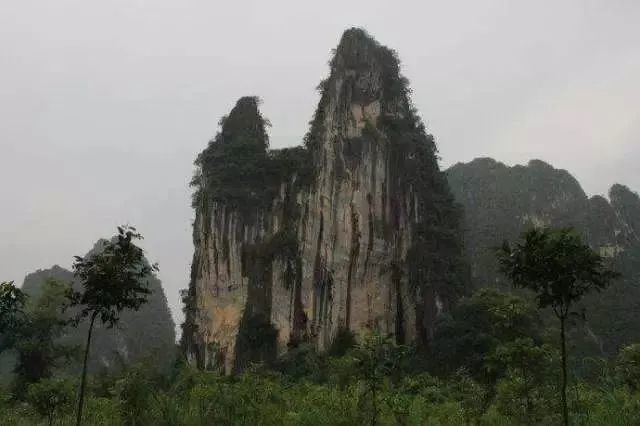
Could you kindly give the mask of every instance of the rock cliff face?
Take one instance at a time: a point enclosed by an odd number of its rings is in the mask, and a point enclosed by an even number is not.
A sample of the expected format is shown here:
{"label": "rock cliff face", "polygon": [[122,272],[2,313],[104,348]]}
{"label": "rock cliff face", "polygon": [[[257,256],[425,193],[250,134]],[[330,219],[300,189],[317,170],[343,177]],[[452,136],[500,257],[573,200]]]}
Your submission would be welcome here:
{"label": "rock cliff face", "polygon": [[340,333],[362,334],[371,329],[395,336],[395,340],[428,346],[436,317],[458,294],[464,282],[458,227],[459,212],[449,191],[444,174],[438,168],[434,140],[425,130],[411,105],[406,80],[401,77],[395,53],[372,39],[361,29],[346,30],[332,60],[329,77],[320,84],[321,98],[303,147],[269,152],[264,120],[259,113],[257,98],[242,98],[221,124],[221,131],[196,160],[198,169],[193,182],[195,189],[194,256],[190,289],[185,296],[187,320],[183,326],[183,347],[192,361],[205,368],[241,369],[250,361],[268,360],[302,342],[309,342],[324,351]]}
{"label": "rock cliff face", "polygon": [[448,181],[457,201],[463,205],[465,213],[464,227],[465,245],[469,255],[473,284],[476,288],[488,286],[506,289],[509,285],[499,273],[493,248],[500,246],[504,239],[513,241],[530,226],[574,227],[583,234],[586,241],[603,256],[610,258],[614,268],[622,272],[624,279],[602,293],[585,299],[587,318],[585,330],[597,352],[615,354],[619,346],[640,339],[640,269],[640,197],[623,185],[615,185],[610,189],[609,201],[601,196],[587,197],[579,184],[567,171],[556,169],[540,160],[532,160],[525,166],[509,167],[490,158],[481,158],[465,164],[456,164],[447,170]]}

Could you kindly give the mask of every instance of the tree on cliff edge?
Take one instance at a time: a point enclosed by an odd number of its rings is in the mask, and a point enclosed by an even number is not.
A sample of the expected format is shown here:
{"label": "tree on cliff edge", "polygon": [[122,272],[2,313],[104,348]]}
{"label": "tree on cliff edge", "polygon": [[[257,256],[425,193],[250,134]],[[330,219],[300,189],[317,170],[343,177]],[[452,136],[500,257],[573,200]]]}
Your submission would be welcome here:
{"label": "tree on cliff edge", "polygon": [[618,274],[605,267],[603,258],[582,241],[577,233],[570,229],[553,230],[547,229],[533,229],[523,234],[522,241],[511,247],[505,242],[499,254],[501,270],[512,282],[515,287],[530,289],[535,291],[539,309],[550,307],[560,322],[560,335],[562,366],[562,389],[561,394],[564,426],[569,424],[566,392],[567,384],[567,358],[565,328],[567,320],[572,313],[572,308],[585,294],[604,289]]}
{"label": "tree on cliff edge", "polygon": [[82,291],[69,290],[68,296],[71,306],[78,306],[80,310],[76,317],[77,321],[89,316],[90,320],[84,355],[78,402],[76,425],[81,425],[87,369],[87,363],[95,320],[99,318],[110,329],[119,322],[121,312],[126,309],[137,310],[145,303],[150,292],[146,280],[153,272],[158,270],[157,265],[149,265],[145,260],[143,250],[134,244],[134,240],[139,240],[143,238],[133,227],[123,226],[118,228],[118,234],[110,241],[105,241],[100,250],[84,257],[76,256],[73,266],[74,272],[81,283]]}

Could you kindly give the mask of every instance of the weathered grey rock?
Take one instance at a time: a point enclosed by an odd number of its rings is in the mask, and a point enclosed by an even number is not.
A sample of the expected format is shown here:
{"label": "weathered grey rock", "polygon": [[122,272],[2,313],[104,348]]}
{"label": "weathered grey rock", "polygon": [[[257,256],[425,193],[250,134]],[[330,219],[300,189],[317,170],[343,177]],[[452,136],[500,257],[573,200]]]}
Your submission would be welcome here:
{"label": "weathered grey rock", "polygon": [[[222,131],[197,161],[201,169],[196,175],[194,239],[195,252],[182,341],[188,356],[202,367],[223,366],[226,371],[243,367],[249,361],[266,360],[303,341],[312,342],[320,350],[326,350],[341,330],[359,335],[373,330],[394,336],[399,341],[417,341],[428,344],[436,317],[454,295],[452,278],[440,279],[435,267],[430,281],[416,260],[425,254],[420,245],[437,238],[422,229],[450,226],[455,234],[457,221],[453,218],[443,225],[434,213],[439,207],[456,210],[443,173],[438,170],[433,139],[426,133],[409,102],[405,80],[400,77],[395,53],[377,43],[362,30],[352,29],[344,33],[331,64],[330,77],[321,84],[321,99],[302,150],[308,161],[278,183],[272,197],[248,209],[246,201],[239,205],[221,196],[215,176],[215,164],[205,165],[232,143],[242,143],[230,124],[254,114],[253,121],[245,122],[244,129],[265,125],[256,107],[250,107],[247,98],[241,99],[222,124]],[[275,348],[263,347],[248,328],[262,328],[275,334]],[[452,269],[459,259],[454,254],[439,266]],[[266,146],[260,130],[254,146]],[[256,191],[268,191],[254,183]],[[245,194],[247,200],[252,200],[253,194]]]}

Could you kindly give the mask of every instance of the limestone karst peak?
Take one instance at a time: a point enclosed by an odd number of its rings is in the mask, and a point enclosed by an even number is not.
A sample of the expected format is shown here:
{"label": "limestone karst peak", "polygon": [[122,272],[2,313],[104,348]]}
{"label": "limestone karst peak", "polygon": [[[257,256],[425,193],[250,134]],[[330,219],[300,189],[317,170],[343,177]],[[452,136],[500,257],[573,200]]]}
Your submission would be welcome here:
{"label": "limestone karst peak", "polygon": [[[365,105],[379,102],[381,111],[391,114],[402,112],[405,116],[410,113],[408,82],[401,76],[399,61],[395,52],[377,41],[363,29],[357,28],[351,28],[344,32],[330,62],[331,71],[329,78],[322,83],[323,95],[327,95],[342,105],[357,104]],[[320,102],[319,109],[329,103],[325,96],[322,97],[328,102]]]}
{"label": "limestone karst peak", "polygon": [[265,128],[268,124],[259,111],[260,99],[255,96],[242,96],[236,103],[228,115],[224,117],[220,120],[221,130],[215,141],[222,143],[250,143],[256,145],[264,150],[268,148],[268,137]]}
{"label": "limestone karst peak", "polygon": [[[394,337],[397,342],[417,342],[418,346],[428,348],[437,316],[448,307],[466,285],[459,241],[458,212],[436,160],[434,139],[426,133],[410,103],[407,80],[402,77],[396,53],[376,41],[362,29],[352,28],[344,33],[330,63],[330,75],[320,85],[321,97],[303,148],[266,152],[265,120],[259,115],[257,98],[242,98],[228,116],[221,120],[222,130],[196,160],[195,190],[194,254],[183,345],[189,359],[202,367],[241,370],[251,362],[267,361],[300,343],[311,343],[320,350],[327,350],[341,333],[365,334],[372,328]],[[425,288],[424,269],[433,270],[434,285]],[[438,257],[429,255],[431,247],[447,247]]]}
{"label": "limestone karst peak", "polygon": [[[614,185],[609,192],[610,203],[604,196],[596,195],[589,198],[575,178],[566,170],[557,168],[541,160],[531,160],[525,165],[508,166],[489,158],[484,158],[465,163],[458,163],[447,170],[449,186],[464,210],[464,240],[470,264],[473,284],[476,289],[487,286],[510,289],[510,284],[499,271],[494,247],[499,247],[503,241],[516,241],[529,227],[574,228],[591,247],[623,274],[622,280],[596,297],[584,300],[583,305],[588,313],[586,320],[588,333],[576,339],[578,350],[586,354],[595,349],[598,356],[616,354],[621,341],[620,329],[624,331],[626,341],[637,341],[640,334],[637,318],[627,313],[633,311],[640,294],[636,278],[640,244],[640,197],[624,185]],[[599,347],[592,346],[592,341],[597,341]]]}
{"label": "limestone karst peak", "polygon": [[386,56],[386,59],[391,59],[397,62],[394,53],[389,49],[383,46],[363,29],[359,28],[351,28],[344,32],[336,49],[333,64],[344,68],[357,68],[373,64]]}
{"label": "limestone karst peak", "polygon": [[636,242],[640,242],[640,196],[625,185],[616,184],[611,187],[609,192],[609,196],[613,207],[616,211],[618,216],[627,224],[628,231]]}
{"label": "limestone karst peak", "polygon": [[629,198],[629,200],[635,199],[636,200],[640,200],[640,196],[635,192],[631,190],[628,186],[621,184],[616,183],[610,188],[609,195],[611,199],[616,198]]}
{"label": "limestone karst peak", "polygon": [[270,199],[267,186],[269,176],[267,152],[269,144],[266,128],[269,124],[262,116],[259,109],[260,99],[254,96],[244,96],[239,99],[229,113],[219,120],[220,130],[195,160],[196,172],[190,184],[196,189],[193,198],[193,206],[201,205],[206,199],[231,202],[237,205],[245,205],[248,210],[255,210],[256,204],[268,203]]}

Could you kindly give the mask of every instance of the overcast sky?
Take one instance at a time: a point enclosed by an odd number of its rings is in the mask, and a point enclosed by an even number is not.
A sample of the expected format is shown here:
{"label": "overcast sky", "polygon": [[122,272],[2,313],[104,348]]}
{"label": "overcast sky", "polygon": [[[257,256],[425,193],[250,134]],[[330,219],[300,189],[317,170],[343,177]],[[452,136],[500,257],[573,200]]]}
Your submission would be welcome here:
{"label": "overcast sky", "polygon": [[119,223],[134,223],[144,235],[149,258],[160,263],[160,273],[176,322],[182,321],[178,290],[187,286],[192,253],[190,191],[188,187],[194,158],[216,131],[219,118],[228,112],[240,95],[258,95],[264,99],[263,113],[273,124],[270,135],[273,148],[300,144],[318,99],[315,87],[328,71],[327,62],[344,29],[361,25],[382,43],[397,50],[414,92],[413,99],[430,132],[436,136],[444,166],[486,155],[509,164],[523,163],[536,157],[576,175],[588,194],[605,194],[611,184],[620,182],[640,191],[640,0],[514,1],[353,1],[73,0],[0,0],[0,280],[22,281],[25,273],[57,264],[69,268],[74,254],[84,254],[99,237],[111,235]]}

